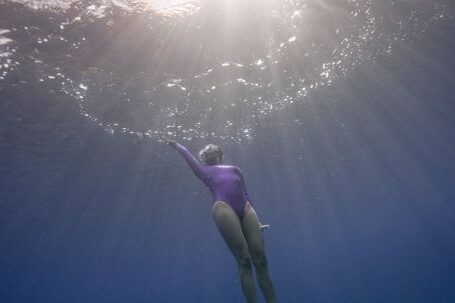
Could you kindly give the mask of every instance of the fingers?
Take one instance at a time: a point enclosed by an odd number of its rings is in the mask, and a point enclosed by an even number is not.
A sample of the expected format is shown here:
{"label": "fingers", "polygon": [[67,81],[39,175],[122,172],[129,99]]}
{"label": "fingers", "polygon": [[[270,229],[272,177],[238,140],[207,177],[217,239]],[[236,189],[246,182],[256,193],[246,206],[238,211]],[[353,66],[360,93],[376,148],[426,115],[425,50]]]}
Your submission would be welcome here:
{"label": "fingers", "polygon": [[159,132],[158,135],[159,140],[160,140],[165,143],[170,145],[173,146],[177,143],[176,141],[168,137],[168,136],[169,135],[164,132]]}
{"label": "fingers", "polygon": [[260,225],[261,232],[262,231],[263,231],[271,227],[269,226],[271,225],[266,224],[264,225]]}
{"label": "fingers", "polygon": [[175,147],[176,143],[176,141],[172,140],[166,140],[165,142],[172,147]]}

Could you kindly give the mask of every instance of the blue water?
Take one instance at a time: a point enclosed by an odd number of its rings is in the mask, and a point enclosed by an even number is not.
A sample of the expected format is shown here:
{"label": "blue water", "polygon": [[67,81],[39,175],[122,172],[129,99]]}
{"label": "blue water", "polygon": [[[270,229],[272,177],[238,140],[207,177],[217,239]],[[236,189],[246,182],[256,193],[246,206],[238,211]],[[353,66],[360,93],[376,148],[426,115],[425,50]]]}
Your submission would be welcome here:
{"label": "blue water", "polygon": [[[397,45],[392,53],[356,67],[345,77],[338,78],[333,84],[311,92],[304,100],[267,115],[257,121],[253,137],[244,143],[227,142],[214,136],[210,141],[223,147],[224,161],[241,167],[261,221],[272,226],[264,234],[270,270],[280,302],[348,303],[359,302],[455,302],[455,260],[455,186],[455,98],[452,92],[455,76],[453,18],[433,24],[419,36]],[[219,235],[210,215],[210,195],[173,150],[157,140],[119,132],[112,134],[83,116],[69,96],[60,94],[53,85],[33,81],[27,71],[34,68],[23,62],[21,69],[11,71],[0,84],[0,302],[243,302],[234,260]],[[195,152],[209,141],[199,136],[187,141],[177,138]],[[8,1],[0,3],[0,9],[14,7]]]}

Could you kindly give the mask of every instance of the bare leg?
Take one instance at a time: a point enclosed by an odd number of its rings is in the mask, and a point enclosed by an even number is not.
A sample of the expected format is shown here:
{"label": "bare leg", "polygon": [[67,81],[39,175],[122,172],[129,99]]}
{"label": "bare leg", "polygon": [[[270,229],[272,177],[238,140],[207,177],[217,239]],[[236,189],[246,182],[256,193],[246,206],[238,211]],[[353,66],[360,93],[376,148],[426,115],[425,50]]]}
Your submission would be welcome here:
{"label": "bare leg", "polygon": [[212,214],[215,222],[221,234],[232,253],[236,259],[239,271],[241,285],[245,298],[248,303],[257,303],[257,299],[251,261],[247,244],[243,234],[240,221],[237,215],[231,207],[222,201],[216,201],[212,207]]}
{"label": "bare leg", "polygon": [[258,283],[263,293],[266,303],[275,303],[277,302],[273,284],[268,271],[267,262],[262,234],[257,216],[252,206],[248,203],[245,207],[245,212],[242,221],[242,227],[245,238],[247,242],[256,272]]}

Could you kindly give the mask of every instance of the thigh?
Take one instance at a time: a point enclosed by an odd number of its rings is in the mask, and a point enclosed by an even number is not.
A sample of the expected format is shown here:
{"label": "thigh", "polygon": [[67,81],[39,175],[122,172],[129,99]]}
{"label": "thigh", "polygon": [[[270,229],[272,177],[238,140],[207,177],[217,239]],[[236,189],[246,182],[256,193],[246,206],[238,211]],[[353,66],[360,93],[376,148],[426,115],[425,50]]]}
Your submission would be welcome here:
{"label": "thigh", "polygon": [[251,256],[254,258],[257,257],[261,257],[265,255],[264,248],[264,243],[259,221],[255,211],[253,207],[248,203],[245,207],[244,213],[241,224],[244,236],[247,242]]}
{"label": "thigh", "polygon": [[249,258],[249,253],[248,248],[242,229],[241,223],[236,213],[230,206],[225,203],[221,201],[216,201],[212,207],[212,215],[215,222],[223,238],[231,251],[238,261],[239,260],[248,256]]}

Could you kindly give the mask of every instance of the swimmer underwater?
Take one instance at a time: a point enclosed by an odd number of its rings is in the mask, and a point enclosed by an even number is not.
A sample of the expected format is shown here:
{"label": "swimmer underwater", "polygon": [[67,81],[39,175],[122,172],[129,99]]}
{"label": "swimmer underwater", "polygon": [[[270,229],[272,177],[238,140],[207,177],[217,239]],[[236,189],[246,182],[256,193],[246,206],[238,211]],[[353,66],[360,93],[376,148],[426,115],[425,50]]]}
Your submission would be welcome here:
{"label": "swimmer underwater", "polygon": [[235,166],[222,164],[222,151],[218,146],[210,144],[203,148],[199,153],[200,162],[196,159],[188,149],[175,141],[167,140],[168,144],[180,153],[189,165],[194,174],[209,188],[213,196],[212,215],[217,227],[226,243],[236,260],[239,272],[241,286],[247,303],[258,303],[252,268],[252,263],[256,271],[256,276],[261,290],[267,303],[277,303],[273,284],[268,271],[267,262],[262,234],[262,230],[269,227],[260,223],[247,192],[243,177],[239,168]]}

